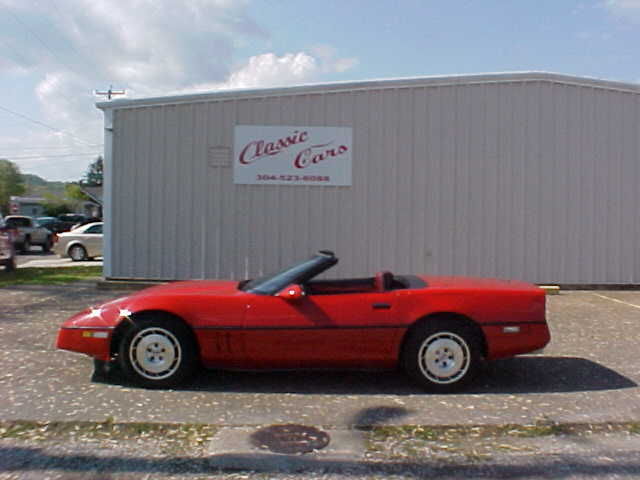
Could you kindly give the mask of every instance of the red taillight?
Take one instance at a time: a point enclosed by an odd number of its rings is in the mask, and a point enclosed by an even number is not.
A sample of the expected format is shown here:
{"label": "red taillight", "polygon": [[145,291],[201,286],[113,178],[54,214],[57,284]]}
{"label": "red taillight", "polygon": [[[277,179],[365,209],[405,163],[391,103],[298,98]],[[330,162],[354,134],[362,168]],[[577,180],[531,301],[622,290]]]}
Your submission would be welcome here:
{"label": "red taillight", "polygon": [[57,233],[53,233],[52,238],[53,243],[56,243],[59,239],[59,238]]}

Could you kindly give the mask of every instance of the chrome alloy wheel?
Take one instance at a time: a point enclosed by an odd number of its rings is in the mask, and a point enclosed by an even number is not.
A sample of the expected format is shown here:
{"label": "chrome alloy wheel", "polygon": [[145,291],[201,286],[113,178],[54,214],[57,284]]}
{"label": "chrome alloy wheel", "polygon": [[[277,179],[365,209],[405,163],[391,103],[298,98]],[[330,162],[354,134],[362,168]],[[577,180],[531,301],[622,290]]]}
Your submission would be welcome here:
{"label": "chrome alloy wheel", "polygon": [[75,261],[80,261],[85,260],[86,256],[86,254],[85,250],[82,246],[78,245],[73,245],[69,251],[69,255],[72,260]]}
{"label": "chrome alloy wheel", "polygon": [[129,357],[132,367],[138,374],[147,379],[154,380],[159,380],[167,378],[174,374],[178,369],[182,360],[182,353],[180,344],[175,336],[169,331],[165,329],[156,327],[151,327],[142,330],[136,334],[131,342],[129,350]]}
{"label": "chrome alloy wheel", "polygon": [[428,378],[431,382],[438,384],[451,384],[461,379],[469,369],[471,356],[469,347],[464,339],[455,333],[444,331],[440,331],[428,337],[421,345],[418,352],[418,359],[419,367],[423,375]]}

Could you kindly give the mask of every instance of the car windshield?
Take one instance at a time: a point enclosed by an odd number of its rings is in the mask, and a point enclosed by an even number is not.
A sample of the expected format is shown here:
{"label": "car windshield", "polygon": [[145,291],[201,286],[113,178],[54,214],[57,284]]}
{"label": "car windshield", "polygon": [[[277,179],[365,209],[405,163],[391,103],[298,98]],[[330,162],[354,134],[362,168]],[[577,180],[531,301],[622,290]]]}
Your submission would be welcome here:
{"label": "car windshield", "polygon": [[36,227],[37,226],[44,226],[48,225],[52,223],[52,220],[47,218],[39,218],[35,220]]}
{"label": "car windshield", "polygon": [[304,261],[284,269],[274,274],[264,276],[245,282],[239,283],[239,289],[246,292],[264,295],[273,295],[292,283],[303,283],[329,268],[337,263],[338,259],[331,255],[320,253]]}
{"label": "car windshield", "polygon": [[15,218],[10,218],[6,220],[7,227],[8,226],[14,228],[24,227],[28,227],[30,224],[29,219],[21,217],[13,217]]}

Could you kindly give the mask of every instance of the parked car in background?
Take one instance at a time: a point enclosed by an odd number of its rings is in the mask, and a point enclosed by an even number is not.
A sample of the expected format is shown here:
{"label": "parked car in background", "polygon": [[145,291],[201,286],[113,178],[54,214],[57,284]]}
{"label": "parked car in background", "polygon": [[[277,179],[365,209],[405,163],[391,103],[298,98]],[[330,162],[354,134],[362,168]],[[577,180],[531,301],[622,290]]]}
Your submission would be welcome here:
{"label": "parked car in background", "polygon": [[72,226],[71,230],[72,230],[90,223],[95,223],[104,221],[101,219],[103,218],[95,217],[89,217],[79,222]]}
{"label": "parked car in background", "polygon": [[13,230],[7,227],[3,218],[0,217],[0,266],[4,266],[6,271],[12,271],[16,269],[15,252],[13,245]]}
{"label": "parked car in background", "polygon": [[44,216],[46,217],[36,217],[35,219],[38,225],[42,227],[46,228],[53,233],[60,233],[66,231],[64,223],[55,217],[50,217]]}
{"label": "parked car in background", "polygon": [[30,251],[32,245],[37,245],[42,247],[44,252],[48,252],[51,248],[53,244],[53,235],[51,231],[46,228],[39,226],[35,220],[31,217],[25,216],[11,215],[4,218],[7,227],[16,231],[16,234],[13,239],[13,243],[16,250],[19,250],[25,253]]}
{"label": "parked car in background", "polygon": [[76,225],[82,222],[86,219],[86,216],[82,214],[70,213],[62,214],[57,217],[60,222],[62,222],[62,231],[68,231],[72,229]]}
{"label": "parked car in background", "polygon": [[60,233],[57,241],[54,247],[54,252],[62,257],[69,257],[74,261],[80,261],[102,256],[103,238],[103,222],[97,222],[81,226],[71,231]]}

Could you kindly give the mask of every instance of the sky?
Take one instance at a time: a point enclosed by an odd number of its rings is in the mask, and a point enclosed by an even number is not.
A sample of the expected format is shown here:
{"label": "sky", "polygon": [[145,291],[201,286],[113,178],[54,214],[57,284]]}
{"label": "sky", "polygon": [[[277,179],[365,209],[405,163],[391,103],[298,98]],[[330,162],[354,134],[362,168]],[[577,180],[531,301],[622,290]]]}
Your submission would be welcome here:
{"label": "sky", "polygon": [[48,180],[78,181],[103,149],[103,117],[94,104],[105,99],[95,95],[94,90],[125,89],[127,99],[227,89],[270,87],[356,80],[513,71],[545,71],[640,84],[640,0],[330,0],[318,1],[294,0],[0,0],[0,157],[16,162],[22,173],[34,173]]}

